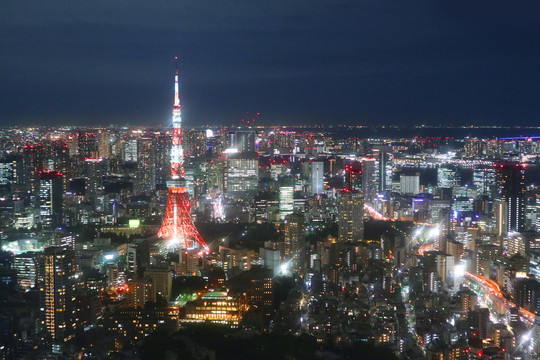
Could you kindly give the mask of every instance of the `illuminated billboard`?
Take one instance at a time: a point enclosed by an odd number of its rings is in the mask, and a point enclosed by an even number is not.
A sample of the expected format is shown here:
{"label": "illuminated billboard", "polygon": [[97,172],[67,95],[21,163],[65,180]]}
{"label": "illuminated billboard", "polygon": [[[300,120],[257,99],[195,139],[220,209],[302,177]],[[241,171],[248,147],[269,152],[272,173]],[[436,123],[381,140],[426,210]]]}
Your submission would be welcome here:
{"label": "illuminated billboard", "polygon": [[140,226],[140,219],[130,219],[129,222],[129,228],[139,228]]}

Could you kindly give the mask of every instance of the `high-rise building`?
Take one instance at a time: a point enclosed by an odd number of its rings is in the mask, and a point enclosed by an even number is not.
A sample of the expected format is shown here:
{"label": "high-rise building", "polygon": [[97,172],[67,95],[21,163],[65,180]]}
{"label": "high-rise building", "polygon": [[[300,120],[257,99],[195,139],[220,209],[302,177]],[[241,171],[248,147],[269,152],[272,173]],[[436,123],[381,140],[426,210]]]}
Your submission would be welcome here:
{"label": "high-rise building", "polygon": [[525,170],[523,165],[519,163],[497,163],[496,168],[498,192],[498,195],[502,201],[506,202],[508,206],[508,229],[511,231],[516,231],[521,232],[524,230],[525,220],[525,203],[526,199],[525,194]]}
{"label": "high-rise building", "polygon": [[353,163],[345,165],[346,181],[346,186],[349,190],[353,190],[362,191],[363,185],[363,175],[362,167],[361,163],[357,162],[353,162]]}
{"label": "high-rise building", "polygon": [[147,302],[155,302],[154,293],[154,287],[152,282],[145,279],[136,279],[128,282],[128,290],[129,288],[128,301],[129,307],[136,308],[143,308]]}
{"label": "high-rise building", "polygon": [[392,155],[386,151],[380,151],[378,158],[378,191],[385,191],[390,189],[391,187],[392,168],[390,160]]}
{"label": "high-rise building", "polygon": [[23,289],[29,290],[35,287],[37,279],[36,259],[36,255],[31,252],[27,252],[21,254],[15,255],[13,259],[13,268],[17,274],[17,282]]}
{"label": "high-rise building", "polygon": [[126,249],[126,263],[127,267],[126,270],[131,273],[136,273],[137,269],[137,251],[136,244],[127,244]]}
{"label": "high-rise building", "polygon": [[492,140],[488,140],[486,143],[485,150],[485,155],[491,158],[496,158],[500,156],[501,150],[500,142],[497,138]]}
{"label": "high-rise building", "polygon": [[18,171],[17,161],[14,159],[2,159],[0,162],[0,191],[5,194],[7,194],[14,190],[14,186],[17,182],[17,169]]}
{"label": "high-rise building", "polygon": [[259,166],[258,161],[258,157],[256,153],[241,153],[236,154],[230,154],[227,158],[227,164],[225,176],[225,189],[227,196],[234,197],[247,197],[256,195],[258,191],[258,172]]}
{"label": "high-rise building", "polygon": [[294,207],[294,187],[292,184],[287,186],[281,186],[279,189],[279,211],[281,220],[283,220],[289,215],[293,213]]}
{"label": "high-rise building", "polygon": [[364,235],[364,202],[362,194],[363,193],[347,191],[341,193],[338,202],[338,242],[350,242],[362,240]]}
{"label": "high-rise building", "polygon": [[262,264],[265,268],[271,269],[273,271],[273,275],[276,276],[281,270],[280,266],[281,266],[281,255],[279,249],[275,249],[264,247],[265,248],[260,248],[259,253]]}
{"label": "high-rise building", "polygon": [[206,137],[206,132],[203,130],[192,130],[184,132],[185,153],[186,157],[191,158],[200,158],[206,155],[207,150]]}
{"label": "high-rise building", "polygon": [[102,195],[103,185],[103,177],[106,173],[106,163],[104,159],[100,158],[86,158],[85,161],[85,171],[86,175],[85,188],[85,195],[86,199],[90,201],[94,206],[98,207],[98,197]]}
{"label": "high-rise building", "polygon": [[74,251],[70,249],[59,247],[50,247],[45,249],[38,259],[39,266],[38,279],[40,294],[40,307],[43,313],[43,319],[45,328],[56,344],[62,344],[70,340],[74,335],[76,325],[75,316],[75,260]]}
{"label": "high-rise building", "polygon": [[437,186],[440,188],[452,188],[459,185],[459,176],[457,172],[454,168],[444,167],[439,167],[437,170]]}
{"label": "high-rise building", "polygon": [[229,131],[229,140],[230,148],[233,148],[240,153],[244,153],[249,152],[247,153],[255,152],[256,150],[255,138],[256,138],[254,131],[246,130],[239,130],[235,131]]}
{"label": "high-rise building", "polygon": [[138,160],[138,142],[136,138],[131,138],[133,139],[128,139],[125,141],[124,150],[124,161],[127,162],[137,162]]}
{"label": "high-rise building", "polygon": [[516,232],[508,234],[506,241],[506,248],[508,256],[512,256],[518,254],[525,256],[527,247],[526,240],[522,234]]}
{"label": "high-rise building", "polygon": [[49,171],[55,171],[60,172],[64,174],[64,178],[63,183],[64,189],[66,189],[69,176],[67,176],[71,171],[71,164],[68,144],[64,141],[54,141],[51,146],[51,152],[50,156],[53,161],[54,167]]}
{"label": "high-rise building", "polygon": [[478,195],[486,195],[492,197],[494,196],[495,187],[496,183],[495,169],[492,167],[478,167],[473,170],[473,183],[476,188]]}
{"label": "high-rise building", "polygon": [[478,336],[482,339],[487,339],[490,334],[489,330],[490,320],[490,312],[488,308],[477,308],[469,313],[469,317],[473,326],[478,332]]}
{"label": "high-rise building", "polygon": [[32,204],[36,204],[35,200],[37,197],[39,189],[39,172],[43,171],[44,155],[44,150],[42,146],[38,145],[26,145],[23,150],[23,172],[22,183],[33,198]]}
{"label": "high-rise building", "polygon": [[378,188],[377,181],[377,168],[375,159],[370,158],[362,159],[362,189],[361,189],[364,199],[366,203],[373,204],[376,197]]}
{"label": "high-rise building", "polygon": [[463,289],[465,290],[460,291],[461,309],[464,311],[471,311],[475,309],[477,305],[477,298],[478,300],[477,294],[472,291],[467,289]]}
{"label": "high-rise building", "polygon": [[266,316],[270,316],[272,311],[273,295],[272,289],[273,277],[273,272],[268,269],[263,269],[259,267],[254,267],[247,272],[246,276],[249,283],[246,294],[247,302],[249,306],[255,306],[263,311]]}
{"label": "high-rise building", "polygon": [[304,214],[294,213],[286,216],[285,229],[285,254],[292,256],[298,256],[303,250],[305,246],[305,237]]}
{"label": "high-rise building", "polygon": [[530,278],[517,279],[514,288],[514,299],[517,307],[522,307],[533,313],[538,313],[540,310],[540,283],[537,279]]}
{"label": "high-rise building", "polygon": [[95,133],[82,130],[78,132],[78,144],[77,149],[78,155],[84,158],[98,157],[98,142]]}
{"label": "high-rise building", "polygon": [[170,135],[162,133],[156,134],[153,138],[154,142],[155,166],[155,178],[156,186],[160,188],[164,188],[166,186],[166,182],[170,175],[170,167],[171,169],[170,158],[171,148],[172,144]]}
{"label": "high-rise building", "polygon": [[153,139],[150,137],[142,137],[138,139],[138,155],[137,172],[135,184],[135,193],[140,194],[144,193],[148,194],[156,189],[156,171],[155,150],[153,144]]}
{"label": "high-rise building", "polygon": [[480,139],[474,138],[468,138],[465,140],[464,151],[464,157],[469,158],[479,158],[482,152],[482,142]]}
{"label": "high-rise building", "polygon": [[106,157],[110,157],[111,151],[111,134],[109,130],[107,129],[103,129],[99,131],[98,136],[98,156],[102,158]]}
{"label": "high-rise building", "polygon": [[408,195],[415,195],[419,193],[420,191],[420,176],[417,172],[416,174],[401,174],[400,177],[400,184],[401,194]]}
{"label": "high-rise building", "polygon": [[63,174],[55,171],[39,172],[40,183],[39,198],[39,215],[42,226],[46,229],[51,229],[58,226],[62,223],[62,211],[63,179]]}
{"label": "high-rise building", "polygon": [[494,201],[493,206],[493,212],[495,223],[495,234],[499,237],[503,237],[507,234],[509,229],[508,222],[509,217],[508,216],[508,203],[504,201],[498,200],[499,201]]}
{"label": "high-rise building", "polygon": [[311,191],[312,195],[320,194],[324,194],[324,162],[320,161],[311,162]]}
{"label": "high-rise building", "polygon": [[158,295],[159,295],[168,302],[171,296],[172,286],[172,272],[167,269],[147,269],[144,273],[144,278],[152,282],[153,286],[154,295],[153,296],[155,302]]}

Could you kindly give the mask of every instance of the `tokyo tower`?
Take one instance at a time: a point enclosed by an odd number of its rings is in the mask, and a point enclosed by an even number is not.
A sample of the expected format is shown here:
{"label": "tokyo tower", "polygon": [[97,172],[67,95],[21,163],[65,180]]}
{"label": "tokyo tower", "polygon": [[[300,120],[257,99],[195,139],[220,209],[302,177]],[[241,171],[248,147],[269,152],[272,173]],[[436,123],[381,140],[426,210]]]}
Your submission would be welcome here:
{"label": "tokyo tower", "polygon": [[178,72],[177,57],[175,57],[176,68],[175,73],[175,90],[172,121],[173,131],[171,153],[171,180],[166,183],[169,190],[166,211],[158,236],[167,239],[170,246],[177,247],[181,249],[198,250],[206,253],[209,249],[193,222],[190,211],[190,205],[186,188],[186,183],[184,171],[184,157],[182,143],[181,114],[181,107],[179,97]]}

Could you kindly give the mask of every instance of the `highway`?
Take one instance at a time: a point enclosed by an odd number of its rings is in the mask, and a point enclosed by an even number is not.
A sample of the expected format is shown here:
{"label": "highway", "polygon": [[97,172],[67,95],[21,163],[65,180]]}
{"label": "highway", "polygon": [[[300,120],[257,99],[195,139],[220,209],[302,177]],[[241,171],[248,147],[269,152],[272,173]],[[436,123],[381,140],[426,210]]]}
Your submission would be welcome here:
{"label": "highway", "polygon": [[[493,317],[500,321],[500,322],[507,323],[508,316],[507,316],[511,308],[516,307],[514,303],[506,299],[500,289],[499,285],[494,281],[485,277],[476,274],[465,272],[463,280],[465,285],[466,285],[477,294],[483,303],[487,305]],[[522,321],[529,327],[533,325],[534,321],[534,314],[521,307],[519,313]]]}

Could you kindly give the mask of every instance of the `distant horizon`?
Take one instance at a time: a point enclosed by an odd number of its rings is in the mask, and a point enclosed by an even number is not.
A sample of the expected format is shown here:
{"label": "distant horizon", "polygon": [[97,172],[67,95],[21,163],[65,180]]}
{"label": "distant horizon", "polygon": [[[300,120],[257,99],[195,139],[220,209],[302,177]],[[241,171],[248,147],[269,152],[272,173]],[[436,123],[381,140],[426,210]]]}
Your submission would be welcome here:
{"label": "distant horizon", "polygon": [[[523,129],[532,130],[536,129],[540,130],[540,125],[535,126],[529,125],[480,125],[448,124],[418,124],[414,125],[410,124],[357,124],[353,125],[349,124],[303,124],[299,123],[295,124],[257,124],[253,125],[237,124],[209,124],[195,125],[183,124],[184,129],[212,128],[219,127],[224,127],[234,129],[243,129],[272,128],[276,127],[285,128],[310,128],[315,129],[319,128],[324,129],[344,128],[357,129],[369,128],[392,129],[487,129]],[[169,128],[170,124],[166,126],[164,124],[156,125],[128,124],[119,124],[103,124],[87,125],[77,124],[69,125],[65,124],[51,125],[38,124],[34,125],[5,125],[4,128],[70,128],[74,129],[83,128],[144,128],[148,129]]]}

